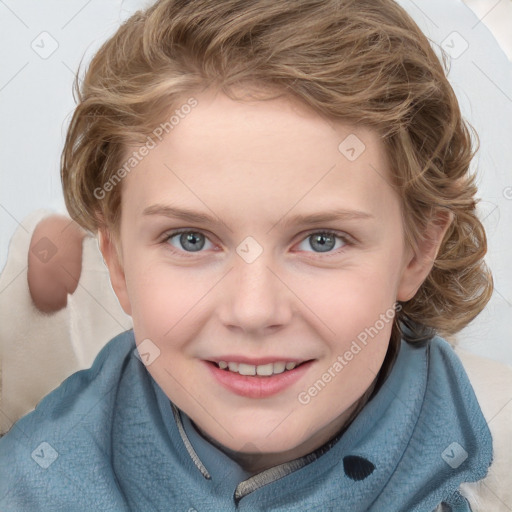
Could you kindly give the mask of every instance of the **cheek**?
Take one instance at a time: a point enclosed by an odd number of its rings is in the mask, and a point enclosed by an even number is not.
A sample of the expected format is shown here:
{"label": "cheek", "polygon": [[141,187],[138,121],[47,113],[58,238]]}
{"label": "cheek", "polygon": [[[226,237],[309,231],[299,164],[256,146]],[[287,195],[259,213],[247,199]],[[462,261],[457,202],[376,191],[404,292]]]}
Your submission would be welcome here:
{"label": "cheek", "polygon": [[354,335],[361,330],[371,325],[395,303],[398,278],[398,269],[393,265],[384,265],[376,261],[370,261],[362,265],[337,271],[333,271],[323,277],[303,277],[297,280],[295,289],[300,297],[304,297],[307,305],[326,325],[329,330]]}
{"label": "cheek", "polygon": [[325,280],[308,278],[308,282],[296,283],[298,296],[306,298],[305,302],[316,318],[315,325],[319,326],[321,335],[328,345],[328,357],[321,372],[327,369],[337,360],[338,356],[342,356],[343,372],[335,372],[340,378],[335,379],[337,383],[361,381],[362,386],[369,384],[382,365],[388,346],[395,314],[396,290],[399,271],[392,254],[387,258],[380,254],[351,268],[331,273]]}
{"label": "cheek", "polygon": [[327,292],[307,305],[317,312],[323,326],[324,338],[329,347],[326,357],[321,360],[316,371],[305,385],[298,399],[301,404],[306,404],[308,408],[304,409],[310,421],[314,421],[320,413],[326,422],[334,421],[336,417],[358,400],[374,380],[381,368],[388,348],[395,312],[395,277],[389,273],[378,272],[378,267],[367,272],[342,274],[332,281]]}
{"label": "cheek", "polygon": [[174,269],[170,266],[159,262],[138,260],[134,258],[127,267],[126,280],[132,308],[132,315],[135,331],[138,336],[151,337],[162,340],[171,336],[176,340],[186,338],[186,327],[192,325],[205,306],[203,299],[213,283],[211,277],[195,272],[191,269]]}

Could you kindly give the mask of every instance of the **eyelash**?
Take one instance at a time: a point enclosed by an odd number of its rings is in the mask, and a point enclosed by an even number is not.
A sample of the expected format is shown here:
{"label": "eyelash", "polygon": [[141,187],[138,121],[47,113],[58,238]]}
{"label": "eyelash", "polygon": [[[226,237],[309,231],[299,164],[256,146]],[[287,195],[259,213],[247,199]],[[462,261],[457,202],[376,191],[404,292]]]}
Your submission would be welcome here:
{"label": "eyelash", "polygon": [[[328,257],[336,256],[345,250],[348,246],[352,246],[356,243],[354,239],[345,233],[329,230],[314,230],[306,233],[299,243],[300,243],[307,239],[314,234],[319,234],[331,236],[331,235],[340,240],[345,244],[341,247],[334,251],[327,251],[324,253],[311,251],[315,254],[319,256]],[[207,235],[200,230],[183,228],[166,233],[160,244],[165,245],[172,253],[185,258],[192,257],[196,254],[199,254],[204,251],[189,252],[177,249],[168,243],[170,239],[183,233],[199,233],[212,243],[207,236]],[[303,251],[306,252],[311,252],[309,251]]]}

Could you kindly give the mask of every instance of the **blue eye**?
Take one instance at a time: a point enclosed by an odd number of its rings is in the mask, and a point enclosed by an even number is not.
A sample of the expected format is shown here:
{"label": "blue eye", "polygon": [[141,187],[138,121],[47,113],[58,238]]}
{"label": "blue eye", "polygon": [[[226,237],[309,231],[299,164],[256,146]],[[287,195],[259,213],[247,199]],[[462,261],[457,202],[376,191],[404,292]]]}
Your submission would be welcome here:
{"label": "blue eye", "polygon": [[[339,236],[332,232],[315,232],[308,235],[301,243],[301,245],[309,242],[309,246],[313,248],[315,252],[331,252],[335,249],[338,249],[344,246],[348,243],[345,237]],[[341,245],[336,246],[336,241],[337,239],[341,241]],[[303,248],[299,250],[308,250]]]}
{"label": "blue eye", "polygon": [[[194,231],[177,231],[179,232],[170,233],[163,242],[168,242],[174,247],[178,249],[183,249],[187,252],[197,252],[204,248],[206,240],[208,240],[205,235],[200,232]],[[177,243],[181,245],[181,247],[173,243],[172,244],[172,239],[179,237]]]}
{"label": "blue eye", "polygon": [[[208,242],[210,246],[205,249],[212,249],[213,245],[206,236],[206,235],[199,231],[182,229],[167,234],[162,242],[163,243],[171,246],[174,253],[183,255],[201,252]],[[331,253],[336,254],[336,250],[353,244],[348,235],[339,234],[329,231],[315,231],[308,234],[302,241],[299,246],[300,251],[310,252],[309,248],[314,250],[311,252],[322,253]],[[308,248],[300,247],[304,244],[310,244]]]}

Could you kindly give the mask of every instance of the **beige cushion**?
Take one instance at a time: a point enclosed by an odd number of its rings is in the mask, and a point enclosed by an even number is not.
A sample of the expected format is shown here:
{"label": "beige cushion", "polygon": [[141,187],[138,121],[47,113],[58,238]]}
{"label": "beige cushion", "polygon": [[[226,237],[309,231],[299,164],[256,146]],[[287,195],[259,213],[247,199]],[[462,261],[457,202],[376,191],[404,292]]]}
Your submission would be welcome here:
{"label": "beige cushion", "polygon": [[114,336],[132,327],[132,319],[123,312],[111,287],[107,268],[103,261],[96,238],[87,235],[82,243],[83,253],[82,271],[76,291],[69,296],[66,308],[50,315],[41,313],[34,305],[30,296],[27,279],[27,258],[32,234],[39,220],[56,212],[45,210],[37,210],[27,217],[18,228],[11,240],[6,264],[0,276],[0,309],[2,317],[0,328],[0,434],[5,433],[15,421],[33,409],[41,398],[57,387],[63,380],[76,371],[90,367],[99,350]]}

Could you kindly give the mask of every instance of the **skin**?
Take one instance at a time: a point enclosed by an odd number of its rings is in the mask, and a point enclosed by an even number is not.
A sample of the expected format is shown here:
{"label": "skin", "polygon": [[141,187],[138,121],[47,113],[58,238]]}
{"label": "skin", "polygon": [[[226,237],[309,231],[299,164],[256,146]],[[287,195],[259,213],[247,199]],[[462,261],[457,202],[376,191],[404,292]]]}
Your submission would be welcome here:
{"label": "skin", "polygon": [[[161,352],[147,369],[169,398],[191,418],[199,432],[253,473],[309,453],[333,437],[340,430],[366,390],[373,384],[389,346],[391,321],[306,405],[296,398],[322,376],[365,328],[370,327],[397,302],[411,299],[428,274],[449,221],[440,217],[428,226],[427,242],[414,251],[405,243],[399,198],[388,182],[388,162],[378,135],[371,130],[325,119],[302,104],[283,97],[269,101],[233,101],[221,93],[208,92],[196,96],[199,104],[122,181],[122,210],[119,241],[107,230],[99,231],[100,247],[110,271],[112,285],[125,312],[132,316],[137,345],[149,338]],[[239,396],[220,386],[202,362],[228,353],[253,357],[276,356],[276,360],[315,360],[299,381],[276,395],[259,399]],[[144,209],[156,203],[183,207],[216,216],[216,223],[190,222],[161,215],[143,215]],[[291,220],[295,214],[323,212],[335,208],[368,213],[369,217],[326,221],[319,224],[297,224]],[[355,161],[349,161],[337,148],[349,134],[355,134],[367,147]],[[180,235],[167,240],[170,231],[182,228],[196,232],[204,247],[196,252],[180,244]],[[250,264],[235,250],[250,235],[264,251]],[[328,230],[339,235],[326,252],[320,252],[311,235]]]}
{"label": "skin", "polygon": [[52,314],[66,307],[68,294],[73,294],[77,287],[80,278],[82,262],[82,243],[86,233],[77,223],[62,215],[50,215],[39,222],[32,235],[28,257],[28,265],[27,278],[30,295],[36,308],[43,313]]}

